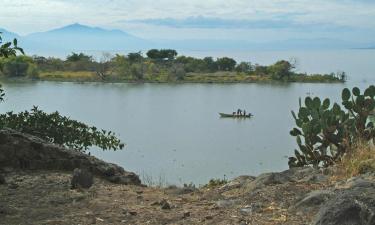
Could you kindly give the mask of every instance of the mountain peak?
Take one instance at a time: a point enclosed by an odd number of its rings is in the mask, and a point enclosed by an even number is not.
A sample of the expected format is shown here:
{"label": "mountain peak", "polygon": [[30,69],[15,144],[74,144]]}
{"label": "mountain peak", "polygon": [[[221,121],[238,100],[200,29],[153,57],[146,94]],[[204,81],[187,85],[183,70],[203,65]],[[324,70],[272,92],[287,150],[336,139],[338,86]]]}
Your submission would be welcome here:
{"label": "mountain peak", "polygon": [[99,34],[106,35],[113,35],[130,36],[130,35],[123,31],[119,30],[109,30],[98,27],[94,27],[78,23],[75,23],[68,25],[55,29],[48,31],[48,33],[55,33],[64,34],[68,33],[85,34],[96,34],[101,35]]}

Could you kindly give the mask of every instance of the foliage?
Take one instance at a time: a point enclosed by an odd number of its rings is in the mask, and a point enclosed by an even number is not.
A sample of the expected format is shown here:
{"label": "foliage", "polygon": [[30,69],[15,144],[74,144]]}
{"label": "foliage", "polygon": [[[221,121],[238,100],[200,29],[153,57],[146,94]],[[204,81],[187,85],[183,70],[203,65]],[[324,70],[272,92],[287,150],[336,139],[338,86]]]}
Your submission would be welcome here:
{"label": "foliage", "polygon": [[228,181],[225,177],[222,179],[210,179],[208,183],[209,184],[207,184],[202,187],[207,188],[213,188],[215,187],[224,185],[228,183]]}
{"label": "foliage", "polygon": [[35,77],[38,75],[38,71],[36,66],[32,58],[27,56],[22,55],[20,56],[12,56],[8,58],[4,58],[0,60],[0,66],[2,74],[8,77],[23,77],[27,76],[31,77]]}
{"label": "foliage", "polygon": [[51,113],[50,114],[46,113],[34,106],[34,107],[30,112],[28,111],[21,112],[17,114],[10,112],[0,115],[0,128],[10,128],[22,132],[37,136],[48,141],[81,151],[85,151],[90,147],[95,145],[105,150],[113,150],[122,149],[124,146],[118,138],[111,131],[99,130],[95,127],[91,127],[85,124],[61,115],[57,112]]}
{"label": "foliage", "polygon": [[343,157],[341,161],[338,165],[339,170],[345,178],[349,178],[355,176],[369,172],[375,172],[375,146],[364,143],[356,143],[352,151],[351,151]]}
{"label": "foliage", "polygon": [[292,76],[292,71],[294,68],[294,67],[290,62],[285,60],[280,60],[282,61],[279,61],[269,67],[268,70],[272,77],[277,80],[281,80],[285,78],[290,78],[291,74]]}
{"label": "foliage", "polygon": [[[0,31],[0,58],[7,58],[11,56],[16,56],[17,54],[17,52],[22,52],[20,53],[24,54],[24,52],[22,48],[18,47],[18,44],[17,39],[14,39],[13,42],[7,42],[3,43],[3,40],[1,36],[2,33]],[[5,94],[1,84],[0,85],[0,102],[3,101]],[[2,65],[0,62],[0,69],[2,69]]]}
{"label": "foliage", "polygon": [[236,65],[236,61],[234,59],[226,57],[222,57],[224,58],[218,58],[216,62],[219,70],[226,71],[233,71]]}
{"label": "foliage", "polygon": [[159,60],[159,61],[166,60],[174,60],[177,55],[177,51],[172,49],[160,49],[162,50],[154,49],[150,49],[146,54],[150,59]]}
{"label": "foliage", "polygon": [[132,63],[140,62],[143,61],[144,57],[143,59],[142,52],[137,52],[135,53],[129,53],[127,56],[128,60]]}
{"label": "foliage", "polygon": [[[35,107],[30,111],[25,111],[17,114],[10,112],[4,114],[0,114],[0,129],[5,128],[9,128],[34,135],[51,142],[75,149],[81,151],[86,151],[89,147],[95,145],[105,150],[110,149],[116,150],[121,149],[125,146],[111,131],[99,130],[95,127],[91,127],[85,124],[61,115],[57,112],[48,114]],[[34,61],[38,64],[45,64],[49,60],[43,57],[38,57],[16,56],[17,51],[23,52],[23,50],[17,46],[17,40],[15,39],[12,47],[10,42],[0,46],[0,55],[1,59],[0,64],[4,74],[11,76],[22,76],[27,75],[33,77],[37,76],[37,70]],[[67,61],[74,62],[78,62],[83,60],[92,61],[91,57],[81,54],[74,54],[69,56]],[[3,101],[4,96],[4,92],[0,84],[0,101]],[[0,45],[1,43],[1,35],[0,37]]]}
{"label": "foliage", "polygon": [[241,63],[237,65],[235,69],[237,72],[250,73],[252,70],[252,66],[250,62],[241,62]]}
{"label": "foliage", "polygon": [[14,39],[13,42],[5,42],[4,44],[1,35],[1,31],[0,33],[0,57],[4,57],[6,58],[12,56],[14,56],[18,53],[16,52],[22,52],[20,53],[24,54],[24,52],[22,48],[18,47],[18,44],[17,39]]}
{"label": "foliage", "polygon": [[317,96],[313,99],[309,97],[305,98],[305,106],[300,105],[299,111],[297,115],[292,111],[292,114],[296,122],[297,127],[289,133],[296,138],[299,150],[295,150],[295,157],[289,157],[289,167],[296,167],[308,165],[312,165],[315,167],[323,166],[325,167],[331,165],[340,160],[343,155],[351,148],[353,144],[362,141],[374,141],[375,137],[375,130],[373,122],[369,121],[369,115],[375,110],[375,86],[371,85],[362,95],[358,87],[353,88],[352,93],[346,87],[342,93],[342,103],[345,108],[344,110],[335,102],[331,108],[329,99],[326,99],[322,102]]}

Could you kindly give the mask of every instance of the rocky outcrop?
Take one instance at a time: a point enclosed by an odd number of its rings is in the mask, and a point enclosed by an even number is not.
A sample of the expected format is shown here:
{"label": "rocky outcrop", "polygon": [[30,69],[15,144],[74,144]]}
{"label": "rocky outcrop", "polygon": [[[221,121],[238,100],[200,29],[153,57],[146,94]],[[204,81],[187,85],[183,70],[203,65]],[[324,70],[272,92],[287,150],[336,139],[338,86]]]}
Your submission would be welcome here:
{"label": "rocky outcrop", "polygon": [[321,208],[316,218],[315,225],[375,225],[375,189],[372,187],[356,187],[348,190],[343,190],[338,193]]}
{"label": "rocky outcrop", "polygon": [[89,172],[85,170],[76,168],[73,172],[73,176],[71,180],[71,187],[72,189],[81,188],[90,188],[93,184],[93,175]]}
{"label": "rocky outcrop", "polygon": [[121,167],[114,164],[108,163],[86,154],[49,143],[37,137],[7,129],[3,130],[0,130],[0,169],[9,168],[28,170],[47,170],[72,171],[76,168],[84,169],[96,175],[114,183],[125,184],[140,185],[141,181],[137,175],[131,172],[127,172]]}

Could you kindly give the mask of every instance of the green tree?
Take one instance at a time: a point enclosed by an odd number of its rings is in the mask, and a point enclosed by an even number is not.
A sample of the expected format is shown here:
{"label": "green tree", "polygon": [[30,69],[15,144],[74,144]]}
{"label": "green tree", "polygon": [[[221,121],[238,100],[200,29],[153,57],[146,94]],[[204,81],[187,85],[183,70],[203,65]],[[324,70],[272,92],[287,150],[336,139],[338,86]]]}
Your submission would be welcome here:
{"label": "green tree", "polygon": [[224,58],[218,58],[216,62],[218,66],[218,69],[221,71],[233,71],[236,65],[236,61],[234,59],[226,57],[222,57]]}
{"label": "green tree", "polygon": [[147,57],[151,59],[160,61],[167,60],[174,60],[177,55],[178,54],[176,50],[170,49],[160,49],[162,50],[155,49],[151,49],[146,53]]}
{"label": "green tree", "polygon": [[1,60],[1,66],[3,75],[10,77],[23,77],[27,76],[32,77],[36,77],[38,73],[36,66],[34,63],[33,59],[31,57],[20,55],[22,56],[13,56]]}
{"label": "green tree", "polygon": [[250,62],[242,62],[236,66],[235,70],[238,72],[248,73],[252,72],[252,66]]}
{"label": "green tree", "polygon": [[4,57],[6,58],[12,56],[14,56],[19,52],[23,54],[24,54],[24,52],[22,48],[18,47],[18,44],[17,39],[14,39],[13,42],[6,42],[4,43],[1,36],[2,33],[0,31],[0,57]]}
{"label": "green tree", "polygon": [[[0,31],[0,58],[2,57],[6,58],[10,56],[16,56],[17,52],[22,52],[20,53],[24,54],[24,52],[22,48],[18,47],[18,44],[17,39],[14,39],[13,42],[5,42],[4,44],[1,34],[2,34]],[[5,94],[1,84],[0,85],[0,101],[3,101]],[[1,68],[1,63],[0,65],[0,70]]]}
{"label": "green tree", "polygon": [[288,61],[284,60],[280,60],[273,65],[269,66],[268,70],[271,75],[273,79],[281,80],[287,78],[288,80],[293,73],[292,71],[295,67]]}
{"label": "green tree", "polygon": [[128,54],[127,57],[130,63],[142,62],[144,58],[143,59],[142,52],[138,51],[140,52],[130,53]]}

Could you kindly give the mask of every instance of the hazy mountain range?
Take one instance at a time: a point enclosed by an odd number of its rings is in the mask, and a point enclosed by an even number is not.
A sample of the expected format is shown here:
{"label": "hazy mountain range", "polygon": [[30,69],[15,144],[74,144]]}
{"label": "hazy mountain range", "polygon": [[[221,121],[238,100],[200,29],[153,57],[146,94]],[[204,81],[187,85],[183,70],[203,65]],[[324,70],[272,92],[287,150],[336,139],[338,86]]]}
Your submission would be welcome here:
{"label": "hazy mountain range", "polygon": [[221,39],[211,40],[207,39],[203,40],[149,40],[134,36],[126,32],[119,30],[109,30],[97,27],[91,27],[75,23],[64,27],[43,32],[34,33],[23,36],[17,34],[0,28],[4,40],[19,39],[20,46],[22,46],[28,54],[33,54],[55,56],[64,56],[72,52],[100,52],[98,51],[119,52],[144,51],[153,48],[171,48],[184,51],[204,51],[221,50],[225,51],[232,50],[297,50],[336,49],[365,48],[375,45],[372,43],[358,43],[334,39],[323,38],[307,39],[294,39],[266,42],[254,42],[239,40],[219,40]]}

